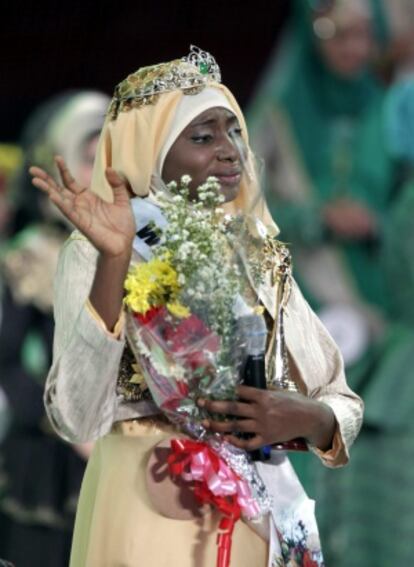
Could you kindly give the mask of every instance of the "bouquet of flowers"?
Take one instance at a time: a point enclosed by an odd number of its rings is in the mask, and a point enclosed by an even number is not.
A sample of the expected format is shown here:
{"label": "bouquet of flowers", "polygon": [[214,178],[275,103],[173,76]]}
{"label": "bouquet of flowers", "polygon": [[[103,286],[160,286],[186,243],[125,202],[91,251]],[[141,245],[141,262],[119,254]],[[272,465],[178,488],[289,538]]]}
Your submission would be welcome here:
{"label": "bouquet of flowers", "polygon": [[204,433],[200,422],[205,416],[195,403],[200,396],[216,399],[234,399],[235,387],[240,382],[240,368],[243,362],[243,339],[238,331],[237,320],[240,309],[258,308],[254,305],[248,306],[243,294],[249,285],[235,240],[234,232],[228,230],[228,220],[220,207],[223,200],[216,178],[209,178],[198,190],[198,202],[191,201],[189,191],[190,176],[183,176],[180,184],[170,183],[167,191],[159,197],[161,209],[167,223],[152,251],[152,256],[147,262],[136,264],[127,277],[125,302],[129,309],[128,335],[133,350],[140,362],[143,374],[155,402],[169,418],[198,439]]}

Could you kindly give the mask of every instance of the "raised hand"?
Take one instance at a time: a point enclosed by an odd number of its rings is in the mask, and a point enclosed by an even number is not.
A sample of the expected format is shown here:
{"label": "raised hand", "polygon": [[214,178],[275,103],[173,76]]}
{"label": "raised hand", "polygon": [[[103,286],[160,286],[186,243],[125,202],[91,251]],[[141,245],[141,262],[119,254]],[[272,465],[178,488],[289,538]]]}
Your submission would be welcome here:
{"label": "raised hand", "polygon": [[111,167],[106,170],[106,177],[113,191],[114,198],[113,203],[108,203],[85,187],[78,185],[68,169],[62,157],[58,156],[54,158],[62,180],[62,185],[58,184],[55,179],[39,167],[34,166],[29,169],[33,185],[48,194],[49,198],[75,227],[86,236],[99,252],[108,257],[116,257],[130,252],[135,232],[135,224],[130,202],[130,190],[127,183]]}

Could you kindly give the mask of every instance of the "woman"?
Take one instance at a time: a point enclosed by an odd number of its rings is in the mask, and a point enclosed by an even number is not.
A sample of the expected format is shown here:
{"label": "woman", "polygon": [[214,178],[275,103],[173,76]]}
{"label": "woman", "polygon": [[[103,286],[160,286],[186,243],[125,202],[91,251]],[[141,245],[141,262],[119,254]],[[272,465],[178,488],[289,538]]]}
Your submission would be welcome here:
{"label": "woman", "polygon": [[[365,403],[364,424],[354,450],[352,466],[338,473],[336,487],[328,482],[327,488],[339,492],[342,488],[347,494],[334,518],[327,510],[320,528],[331,534],[325,548],[335,566],[344,567],[403,565],[411,562],[414,546],[409,527],[414,522],[413,478],[412,471],[414,459],[413,426],[414,397],[412,371],[414,360],[414,300],[413,241],[414,188],[413,181],[414,148],[414,79],[408,76],[392,86],[387,97],[386,112],[386,139],[391,153],[400,166],[401,183],[390,208],[384,233],[380,268],[389,293],[390,303],[386,333],[373,375],[364,382],[362,393]],[[326,527],[334,521],[336,526],[333,532]],[[388,537],[392,530],[393,538]]]}
{"label": "woman", "polygon": [[61,152],[83,183],[89,184],[98,134],[103,123],[108,98],[101,93],[72,91],[56,96],[35,110],[25,126],[21,141],[25,159],[14,177],[14,199],[16,210],[14,218],[14,235],[8,242],[1,264],[5,285],[2,301],[3,318],[0,324],[0,386],[9,419],[9,427],[0,445],[1,460],[0,471],[0,555],[21,566],[64,566],[68,564],[76,506],[89,448],[85,445],[68,445],[56,436],[48,424],[42,400],[47,370],[51,362],[54,325],[52,311],[53,293],[52,288],[59,250],[72,228],[42,193],[34,193],[26,167],[34,159],[53,174],[54,168],[49,152]]}
{"label": "woman", "polygon": [[[316,470],[319,508],[319,524],[326,562],[337,567],[385,567],[410,563],[414,548],[410,527],[414,520],[413,481],[412,468],[414,456],[413,425],[414,398],[412,372],[414,362],[413,253],[413,240],[414,186],[412,180],[414,157],[414,81],[408,77],[394,84],[387,95],[385,119],[386,143],[399,166],[400,184],[396,188],[392,205],[389,209],[383,235],[379,267],[383,281],[387,285],[389,301],[384,337],[378,346],[373,369],[365,378],[358,391],[365,403],[364,422],[353,452],[352,465],[330,476]],[[332,493],[338,494],[334,511],[331,505]]]}
{"label": "woman", "polygon": [[[100,140],[90,191],[78,185],[58,157],[64,188],[36,166],[30,169],[36,186],[49,194],[50,198],[81,232],[75,232],[64,247],[57,275],[55,312],[56,326],[54,360],[46,389],[46,402],[52,422],[65,438],[83,440],[98,439],[85,475],[71,560],[73,566],[136,565],[141,560],[148,566],[179,565],[211,565],[216,554],[214,532],[218,522],[216,513],[182,522],[159,514],[146,486],[145,469],[154,446],[174,432],[163,421],[153,403],[138,394],[129,403],[116,387],[119,374],[129,371],[123,328],[122,302],[124,280],[131,261],[137,261],[131,246],[136,232],[130,198],[135,195],[153,200],[166,183],[190,174],[194,198],[199,184],[212,174],[219,180],[227,212],[251,212],[269,226],[273,224],[258,189],[243,116],[232,94],[220,82],[220,71],[211,55],[193,48],[188,57],[139,70],[117,86]],[[285,328],[291,371],[303,393],[271,392],[240,386],[238,403],[199,400],[201,405],[213,412],[247,417],[251,439],[229,438],[237,447],[252,450],[260,446],[305,437],[326,464],[336,467],[348,461],[348,450],[361,424],[361,402],[346,386],[339,352],[293,285]],[[245,523],[237,523],[233,536],[232,566],[286,564],[292,551],[287,541],[285,557],[273,554],[271,544]],[[236,424],[211,421],[205,424],[210,430],[231,434]],[[272,289],[260,294],[263,303],[272,312]],[[279,467],[261,464],[261,476],[269,478]],[[243,431],[247,422],[237,419],[236,426]],[[304,352],[305,341],[314,347]]]}
{"label": "woman", "polygon": [[286,241],[292,242],[298,279],[303,286],[305,295],[337,338],[348,369],[364,365],[364,355],[382,332],[382,310],[387,308],[387,296],[378,266],[383,222],[393,187],[393,166],[384,142],[383,119],[384,92],[373,72],[376,42],[379,31],[377,13],[381,3],[367,0],[337,1],[328,4],[297,0],[291,33],[278,53],[281,57],[268,69],[267,78],[252,107],[250,121],[255,151],[264,158],[266,166],[266,188],[271,211],[276,215]]}

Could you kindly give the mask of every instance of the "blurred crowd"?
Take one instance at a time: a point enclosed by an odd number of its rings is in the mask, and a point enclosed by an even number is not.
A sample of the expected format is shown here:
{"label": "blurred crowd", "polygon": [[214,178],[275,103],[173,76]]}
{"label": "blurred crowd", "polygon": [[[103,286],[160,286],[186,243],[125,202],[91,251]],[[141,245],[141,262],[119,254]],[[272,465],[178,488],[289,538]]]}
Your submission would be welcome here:
{"label": "blurred crowd", "polygon": [[46,197],[31,185],[28,167],[34,162],[55,175],[53,157],[58,154],[64,157],[75,176],[83,186],[88,186],[91,178],[96,145],[109,101],[107,96],[98,92],[68,91],[47,101],[32,114],[23,130],[19,149],[4,146],[0,148],[0,164],[13,164],[3,168],[4,187],[1,204],[2,215],[1,268],[0,364],[0,556],[6,558],[18,567],[56,567],[68,565],[72,531],[78,495],[86,461],[91,448],[87,445],[70,445],[60,440],[52,430],[43,408],[43,383],[52,359],[53,333],[53,278],[59,251],[71,230],[64,217],[51,205]]}
{"label": "blurred crowd", "polygon": [[[410,564],[414,551],[411,529],[414,524],[414,309],[414,63],[414,3],[410,0],[292,0],[292,16],[251,98],[247,112],[252,145],[260,161],[263,187],[272,213],[281,231],[280,238],[291,246],[295,275],[307,299],[342,349],[350,386],[364,399],[366,410],[361,433],[352,450],[350,465],[340,470],[321,469],[311,454],[292,454],[292,460],[310,495],[315,498],[327,567],[387,567]],[[43,385],[52,354],[53,320],[53,275],[59,250],[71,228],[30,184],[27,167],[34,163],[54,174],[53,154],[62,154],[76,179],[86,187],[90,180],[96,144],[109,99],[99,92],[73,91],[53,98],[36,110],[25,125],[18,145],[0,144],[0,554],[18,567],[58,567],[67,565],[77,496],[90,446],[71,446],[58,439],[47,422],[42,403]]]}
{"label": "blurred crowd", "polygon": [[414,161],[414,3],[395,0],[339,0],[332,2],[298,0],[294,5],[292,21],[251,103],[250,126],[255,150],[263,159],[263,181],[271,211],[281,230],[281,237],[291,245],[295,273],[307,298],[339,345],[345,361],[349,384],[366,402],[363,429],[353,448],[350,465],[336,472],[314,466],[308,456],[291,455],[301,477],[315,501],[327,567],[386,567],[410,563],[414,548],[411,531],[414,524],[414,440],[413,435],[414,379],[414,252],[413,245]]}

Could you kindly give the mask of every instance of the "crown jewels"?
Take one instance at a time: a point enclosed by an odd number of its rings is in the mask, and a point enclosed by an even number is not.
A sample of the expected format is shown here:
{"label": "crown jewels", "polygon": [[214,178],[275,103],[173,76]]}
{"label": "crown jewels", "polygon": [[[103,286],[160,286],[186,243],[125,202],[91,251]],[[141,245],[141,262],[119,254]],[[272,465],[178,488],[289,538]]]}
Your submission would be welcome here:
{"label": "crown jewels", "polygon": [[211,82],[221,83],[221,75],[220,70],[213,56],[197,47],[192,45],[189,54],[185,57],[168,62],[142,68],[131,74],[123,81],[117,85],[109,109],[109,114],[112,119],[116,119],[119,113],[146,105],[155,104],[161,94],[177,90],[182,90],[187,94],[196,94],[200,92]]}

